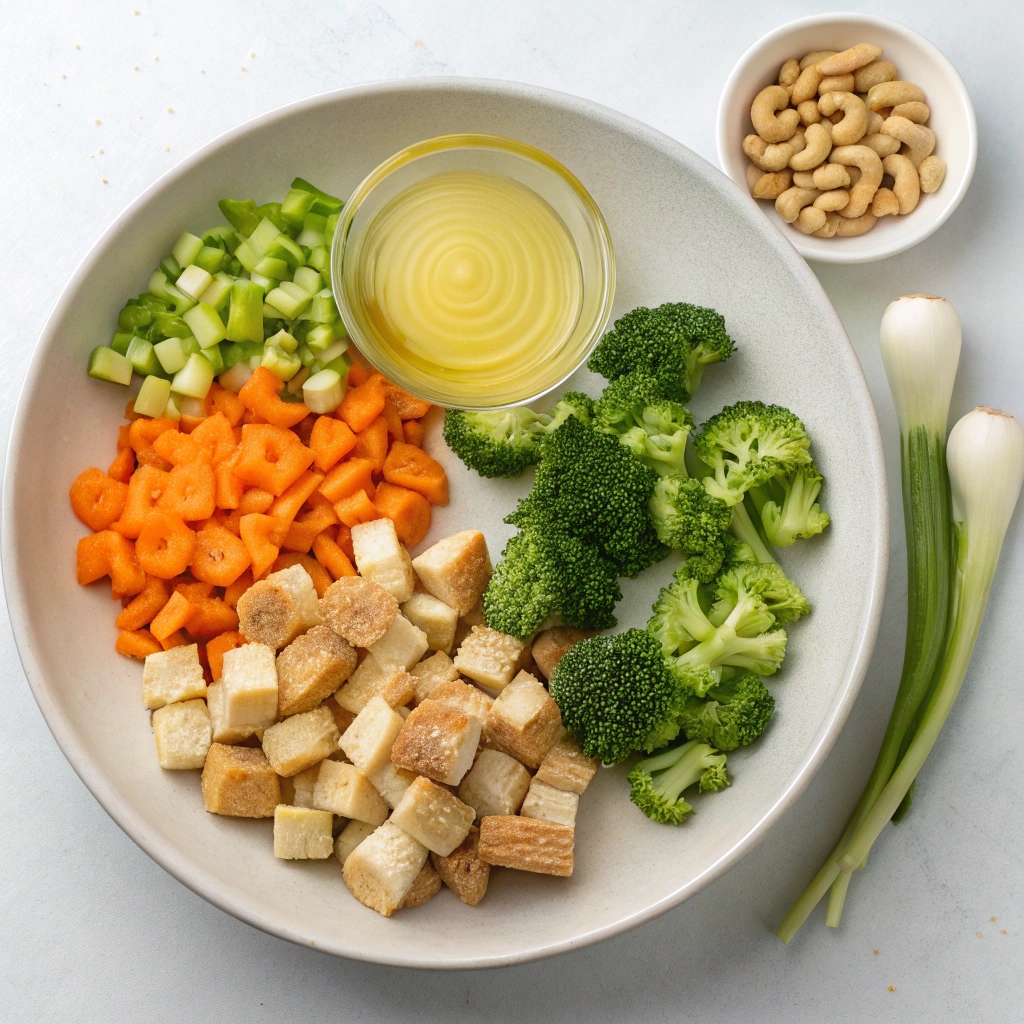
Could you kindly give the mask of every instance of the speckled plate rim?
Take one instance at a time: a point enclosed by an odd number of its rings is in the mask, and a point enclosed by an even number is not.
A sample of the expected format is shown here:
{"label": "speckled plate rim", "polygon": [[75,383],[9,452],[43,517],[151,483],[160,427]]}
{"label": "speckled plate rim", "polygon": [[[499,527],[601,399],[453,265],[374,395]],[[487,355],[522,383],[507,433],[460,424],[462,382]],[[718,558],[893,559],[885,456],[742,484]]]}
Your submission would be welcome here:
{"label": "speckled plate rim", "polygon": [[[240,920],[309,949],[308,939],[288,924],[220,891],[215,880],[198,864],[165,847],[162,840],[136,818],[132,808],[93,761],[78,740],[73,722],[51,693],[34,649],[32,632],[16,564],[16,536],[5,525],[13,521],[13,495],[18,491],[19,452],[25,440],[24,407],[46,369],[45,353],[53,341],[54,326],[68,313],[77,289],[98,263],[108,238],[132,219],[158,192],[185,176],[216,149],[276,121],[345,99],[424,89],[438,93],[464,91],[515,98],[525,96],[559,109],[583,113],[657,149],[682,164],[730,202],[746,206],[755,230],[805,288],[820,295],[823,316],[830,317],[837,336],[846,339],[845,330],[813,272],[779,231],[762,216],[755,203],[725,175],[683,145],[636,120],[597,103],[556,91],[510,81],[453,77],[385,81],[327,92],[274,109],[216,138],[163,175],[126,208],[83,259],[56,302],[33,353],[19,397],[8,446],[3,485],[3,517],[0,521],[0,564],[16,644],[32,693],[54,738],[83,783],[123,831],[157,863],[196,894]],[[849,714],[867,670],[879,628],[888,562],[888,508],[881,440],[874,409],[858,358],[848,340],[835,353],[852,385],[848,396],[869,428],[861,441],[869,457],[881,521],[873,553],[865,615],[837,696],[801,764],[779,797],[732,847],[702,873],[667,896],[611,923],[553,943],[542,940],[515,953],[437,962],[428,955],[370,956],[355,943],[316,946],[318,950],[356,960],[421,969],[484,969],[534,961],[591,945],[654,919],[699,892],[749,853],[806,787],[833,746]]]}

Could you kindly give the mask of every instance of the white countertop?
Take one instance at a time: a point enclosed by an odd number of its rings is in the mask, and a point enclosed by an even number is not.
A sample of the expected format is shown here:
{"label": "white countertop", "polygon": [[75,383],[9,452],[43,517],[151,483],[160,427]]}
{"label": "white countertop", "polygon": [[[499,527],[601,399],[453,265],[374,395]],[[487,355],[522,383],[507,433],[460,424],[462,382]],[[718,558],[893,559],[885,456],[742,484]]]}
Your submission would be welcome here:
{"label": "white countertop", "polygon": [[[948,56],[963,76],[977,108],[981,145],[974,185],[954,217],[927,243],[881,264],[816,268],[859,353],[880,414],[893,501],[891,565],[882,630],[868,679],[838,744],[801,799],[748,859],[700,895],[659,920],[604,944],[550,961],[484,973],[421,973],[345,962],[265,935],[213,908],[169,876],[119,831],[77,778],[50,736],[24,679],[6,617],[0,619],[0,816],[0,1018],[6,1021],[453,1021],[736,1021],[839,1022],[1020,1019],[1024,923],[1024,754],[1019,647],[1024,541],[1020,512],[1012,525],[967,684],[919,783],[915,808],[905,823],[884,833],[852,888],[840,931],[825,930],[821,910],[788,948],[772,935],[778,920],[832,845],[867,776],[891,706],[902,659],[906,585],[895,422],[875,343],[881,310],[898,294],[925,290],[950,297],[964,320],[964,345],[953,415],[984,402],[1024,416],[1019,230],[1024,220],[1020,69],[1024,16],[1017,6],[934,1],[891,3],[883,13],[916,27]],[[286,3],[180,0],[150,8],[140,0],[43,3],[10,0],[0,8],[0,98],[6,121],[0,179],[5,244],[0,429],[6,439],[28,352],[68,275],[114,217],[165,170],[222,132],[273,107],[317,92],[384,78],[448,74],[516,79],[580,94],[647,121],[714,162],[713,130],[718,91],[740,53],[768,29],[831,5],[530,0],[497,6],[454,0],[428,5],[405,0]],[[74,416],[55,396],[54,416]]]}

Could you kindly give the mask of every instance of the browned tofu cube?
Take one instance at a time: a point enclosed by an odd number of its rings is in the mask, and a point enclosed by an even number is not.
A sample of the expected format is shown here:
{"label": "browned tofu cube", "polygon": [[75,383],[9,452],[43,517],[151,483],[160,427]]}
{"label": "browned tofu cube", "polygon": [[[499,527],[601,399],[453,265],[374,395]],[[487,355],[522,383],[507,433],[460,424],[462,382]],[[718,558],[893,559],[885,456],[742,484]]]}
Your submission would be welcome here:
{"label": "browned tofu cube", "polygon": [[501,693],[490,709],[484,733],[486,740],[510,754],[530,768],[537,769],[545,756],[563,734],[559,708],[546,689],[536,678],[522,671]]}
{"label": "browned tofu cube", "polygon": [[317,606],[318,598],[310,576],[301,565],[296,564],[267,576],[254,584],[242,594],[237,605],[240,630],[249,642],[261,643],[275,649],[284,647],[301,634],[321,621]]}
{"label": "browned tofu cube", "polygon": [[296,639],[279,653],[276,663],[278,678],[278,716],[284,717],[311,710],[336,691],[355,669],[357,658],[355,649],[329,626],[317,625]]}
{"label": "browned tofu cube", "polygon": [[348,576],[337,580],[329,587],[319,602],[319,612],[324,622],[354,647],[367,648],[381,638],[391,625],[398,613],[399,603],[390,593],[378,584],[358,576]]}
{"label": "browned tofu cube", "polygon": [[509,684],[529,653],[526,645],[516,638],[484,626],[474,626],[469,635],[461,644],[454,659],[454,665],[461,674],[471,679],[489,692],[498,693]]}
{"label": "browned tofu cube", "polygon": [[442,883],[441,877],[428,858],[414,881],[402,905],[403,910],[424,904],[434,897],[440,890]]}
{"label": "browned tofu cube", "polygon": [[279,778],[261,749],[213,743],[207,755],[201,781],[205,809],[209,812],[223,815],[256,818],[273,817],[277,806],[281,801]]}
{"label": "browned tofu cube", "polygon": [[438,701],[479,720],[482,728],[485,723],[494,700],[477,687],[459,679],[443,682],[433,689],[429,699]]}
{"label": "browned tofu cube", "polygon": [[386,821],[354,848],[345,858],[343,872],[345,882],[352,893],[360,902],[388,918],[402,905],[427,859],[428,851],[423,845],[390,821]]}
{"label": "browned tofu cube", "polygon": [[557,741],[545,756],[538,769],[535,778],[555,788],[578,794],[583,793],[596,773],[600,763],[598,759],[587,757],[576,742],[567,735]]}
{"label": "browned tofu cube", "polygon": [[337,694],[335,698],[339,706],[355,714],[360,713],[374,696],[381,697],[392,707],[401,707],[414,697],[417,679],[400,667],[381,667],[370,652]]}
{"label": "browned tofu cube", "polygon": [[472,765],[480,735],[479,721],[441,703],[428,700],[413,710],[405,720],[391,750],[391,760],[398,767],[448,785],[457,785]]}
{"label": "browned tofu cube", "polygon": [[463,615],[471,610],[486,588],[491,575],[491,565],[484,536],[480,531],[464,531],[438,541],[412,561],[412,565],[424,588],[431,594]]}
{"label": "browned tofu cube", "polygon": [[458,897],[464,903],[471,906],[478,905],[486,893],[488,885],[491,866],[479,858],[480,831],[474,826],[459,847],[446,857],[431,853],[431,859],[442,880]]}
{"label": "browned tofu cube", "polygon": [[420,703],[428,698],[434,688],[441,683],[460,678],[458,672],[449,656],[442,652],[438,652],[424,659],[410,669],[410,673],[416,681],[415,703]]}
{"label": "browned tofu cube", "polygon": [[390,820],[431,850],[445,857],[461,844],[473,823],[475,816],[474,809],[461,801],[448,790],[421,776],[411,784],[392,813]]}
{"label": "browned tofu cube", "polygon": [[329,709],[334,717],[339,733],[343,735],[355,719],[356,715],[352,712],[343,708],[339,705],[334,697],[329,697],[322,705]]}
{"label": "browned tofu cube", "polygon": [[459,798],[474,809],[478,818],[493,815],[510,815],[518,812],[531,785],[531,776],[525,767],[513,757],[499,750],[485,749],[480,751],[472,767],[460,784],[458,791]]}
{"label": "browned tofu cube", "polygon": [[532,658],[546,680],[550,680],[555,668],[563,655],[572,647],[583,640],[596,635],[594,632],[567,627],[556,627],[544,631],[535,638],[532,645]]}
{"label": "browned tofu cube", "polygon": [[268,728],[263,735],[263,750],[278,775],[292,776],[327,758],[339,748],[340,735],[330,710],[322,706],[311,711],[290,717]]}
{"label": "browned tofu cube", "polygon": [[482,860],[492,865],[558,876],[571,876],[573,870],[574,828],[540,819],[517,816],[488,816],[481,819],[479,854]]}

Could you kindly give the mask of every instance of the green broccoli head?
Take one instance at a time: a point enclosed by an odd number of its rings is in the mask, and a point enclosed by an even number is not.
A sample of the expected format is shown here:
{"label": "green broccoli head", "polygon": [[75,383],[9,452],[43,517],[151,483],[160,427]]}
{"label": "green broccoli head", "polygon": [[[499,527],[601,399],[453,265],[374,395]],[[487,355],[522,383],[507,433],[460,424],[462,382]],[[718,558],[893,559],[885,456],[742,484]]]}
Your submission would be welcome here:
{"label": "green broccoli head", "polygon": [[764,503],[760,511],[763,526],[769,541],[775,546],[784,547],[791,545],[799,538],[809,538],[822,532],[830,524],[829,516],[822,511],[817,501],[824,479],[812,464],[797,467],[791,474],[775,475],[774,482],[781,493],[781,508],[778,500],[770,500]]}
{"label": "green broccoli head", "polygon": [[524,406],[506,409],[478,412],[450,409],[446,411],[443,432],[446,443],[465,465],[486,477],[515,477],[527,467],[536,463],[540,457],[538,438],[548,418]]}
{"label": "green broccoli head", "polygon": [[718,791],[729,785],[725,754],[719,754],[710,745],[694,740],[639,762],[628,776],[631,786],[630,799],[647,816],[658,823],[679,824],[693,813],[693,807],[682,798],[683,791],[698,784],[700,791]]}
{"label": "green broccoli head", "polygon": [[564,725],[588,756],[596,757],[607,763],[619,762],[641,747],[648,735],[665,721],[680,704],[680,693],[666,666],[657,641],[645,630],[632,629],[620,634],[590,638],[575,645],[560,659],[550,682],[550,692],[560,709]]}
{"label": "green broccoli head", "polygon": [[750,744],[764,731],[774,711],[775,702],[760,677],[751,672],[739,672],[730,679],[711,688],[703,700],[695,696],[688,698],[676,719],[687,738],[710,744],[718,749],[728,751]]}
{"label": "green broccoli head", "polygon": [[743,401],[726,408],[706,421],[694,442],[694,452],[713,472],[702,479],[710,494],[720,498],[731,506],[741,501],[746,491],[767,481],[778,472],[788,472],[811,462],[808,433],[799,418],[785,408],[756,401]]}
{"label": "green broccoli head", "polygon": [[678,474],[659,478],[650,501],[650,511],[659,540],[669,547],[683,550],[688,556],[688,574],[702,582],[710,582],[720,571],[726,552],[725,540],[732,518],[732,510],[722,500],[709,494],[700,481]]}
{"label": "green broccoli head", "polygon": [[583,629],[605,629],[615,625],[614,607],[622,596],[614,567],[593,547],[553,525],[529,525],[509,540],[483,596],[483,611],[487,626],[522,639],[531,635],[545,623],[554,622]]}
{"label": "green broccoli head", "polygon": [[732,355],[735,346],[725,329],[725,319],[713,309],[683,303],[673,304],[677,311],[675,315],[684,323],[690,337],[690,347],[687,358],[688,388],[691,395],[695,393],[701,381],[704,368],[709,364],[726,360]]}
{"label": "green broccoli head", "polygon": [[709,620],[718,626],[725,621],[740,599],[741,594],[754,594],[762,600],[777,622],[783,624],[795,621],[810,611],[810,605],[799,587],[787,577],[781,567],[776,563],[743,562],[726,569],[718,578],[715,585],[715,601],[709,613]]}
{"label": "green broccoli head", "polygon": [[586,425],[590,425],[593,417],[594,409],[594,400],[584,393],[574,391],[565,393],[550,412],[550,420],[543,429],[545,433],[553,433],[568,417],[573,416]]}

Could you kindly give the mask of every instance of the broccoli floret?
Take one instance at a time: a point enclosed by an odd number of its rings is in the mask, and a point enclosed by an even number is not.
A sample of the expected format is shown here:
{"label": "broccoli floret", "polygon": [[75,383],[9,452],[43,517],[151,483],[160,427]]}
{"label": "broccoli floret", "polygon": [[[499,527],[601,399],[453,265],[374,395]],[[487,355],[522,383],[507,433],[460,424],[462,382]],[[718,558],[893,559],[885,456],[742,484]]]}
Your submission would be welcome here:
{"label": "broccoli floret", "polygon": [[694,452],[713,472],[702,479],[709,493],[732,505],[736,505],[750,488],[764,483],[778,472],[790,472],[811,462],[809,451],[810,441],[803,423],[786,408],[754,401],[743,401],[726,408],[706,421],[694,442]]}
{"label": "broccoli floret", "polygon": [[690,337],[690,349],[687,357],[688,389],[692,397],[700,384],[704,368],[709,364],[726,360],[732,355],[735,346],[725,329],[725,319],[713,309],[682,303],[674,305],[679,309],[677,314],[688,330]]}
{"label": "broccoli floret", "polygon": [[758,509],[766,536],[773,545],[780,547],[790,546],[799,538],[809,538],[822,532],[830,524],[829,516],[822,511],[816,500],[825,480],[813,465],[803,465],[788,473],[777,473],[751,494]]}
{"label": "broccoli floret", "polygon": [[661,478],[656,485],[650,503],[651,515],[659,541],[670,547],[682,550],[688,555],[688,573],[702,582],[710,582],[721,569],[726,552],[725,540],[732,518],[732,510],[721,499],[711,496],[699,481],[677,474]]}
{"label": "broccoli floret", "polygon": [[809,613],[810,605],[799,587],[787,577],[781,567],[776,563],[743,562],[727,568],[716,581],[715,600],[708,616],[712,624],[719,625],[726,620],[739,599],[740,591],[759,596],[779,624],[790,623]]}
{"label": "broccoli floret", "polygon": [[585,424],[590,425],[594,415],[594,400],[582,392],[566,392],[550,412],[550,420],[543,429],[545,433],[553,433],[569,416],[574,416]]}
{"label": "broccoli floret", "polygon": [[522,528],[530,524],[556,523],[565,531],[599,548],[621,576],[634,576],[667,554],[667,550],[658,540],[647,507],[658,475],[644,465],[614,438],[589,428],[571,415],[544,443],[542,460],[538,467],[532,491],[504,521]]}
{"label": "broccoli floret", "polygon": [[725,754],[719,754],[708,744],[694,740],[639,762],[628,776],[631,786],[630,799],[643,813],[656,822],[667,824],[680,824],[693,813],[693,807],[682,798],[682,792],[698,783],[700,791],[718,791],[729,785]]}
{"label": "broccoli floret", "polygon": [[605,629],[615,625],[614,607],[622,596],[614,567],[595,548],[551,525],[527,527],[509,540],[483,596],[483,611],[487,626],[522,639],[531,635],[544,623],[566,625],[583,629]]}
{"label": "broccoli floret", "polygon": [[596,757],[607,763],[619,762],[641,747],[646,737],[681,706],[682,696],[664,661],[657,641],[646,630],[630,629],[624,633],[587,639],[573,646],[560,660],[550,682],[550,692],[560,709],[564,725],[588,756]]}
{"label": "broccoli floret", "polygon": [[760,677],[751,672],[740,672],[732,678],[710,689],[703,700],[695,696],[688,698],[678,717],[678,721],[686,738],[707,743],[720,750],[728,751],[750,744],[764,731],[774,711],[775,702]]}

